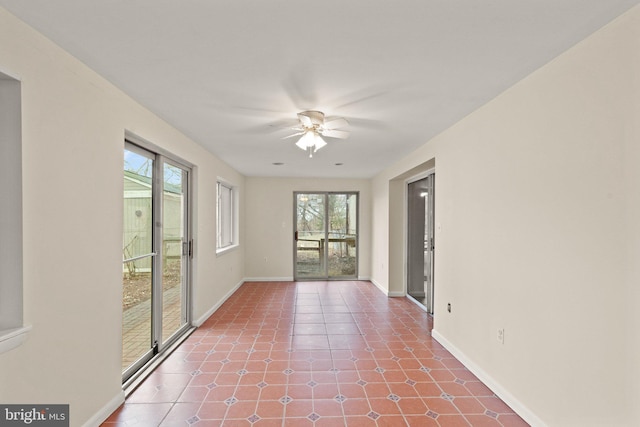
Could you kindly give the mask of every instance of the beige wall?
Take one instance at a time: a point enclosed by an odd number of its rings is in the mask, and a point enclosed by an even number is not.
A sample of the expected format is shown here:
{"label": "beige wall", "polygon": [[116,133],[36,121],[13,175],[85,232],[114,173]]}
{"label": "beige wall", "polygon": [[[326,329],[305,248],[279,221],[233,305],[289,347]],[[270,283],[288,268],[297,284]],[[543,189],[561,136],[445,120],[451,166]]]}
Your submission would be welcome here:
{"label": "beige wall", "polygon": [[243,189],[244,178],[145,109],[34,31],[0,8],[0,70],[22,81],[24,268],[24,322],[34,327],[26,342],[19,347],[0,355],[0,403],[67,403],[71,405],[71,426],[80,426],[104,412],[109,413],[121,398],[121,311],[123,150],[125,129],[196,165],[196,255],[194,281],[194,320],[206,313],[244,277],[244,247],[220,257],[215,257],[215,180],[220,175]]}
{"label": "beige wall", "polygon": [[252,178],[246,178],[246,217],[244,230],[246,234],[246,275],[247,279],[288,280],[293,279],[293,191],[359,191],[359,278],[370,278],[370,265],[371,193],[369,180],[327,179]]}
{"label": "beige wall", "polygon": [[[404,291],[404,180],[427,167],[436,165],[436,221],[437,225],[435,334],[535,423],[552,426],[640,425],[640,409],[635,404],[640,393],[640,339],[640,309],[640,171],[640,123],[640,8],[635,9],[572,49],[370,181],[244,178],[0,8],[0,71],[22,80],[23,99],[24,319],[34,327],[25,344],[0,356],[0,403],[71,403],[73,427],[91,421],[120,399],[122,156],[124,133],[126,129],[196,165],[196,259],[194,263],[194,319],[199,319],[219,303],[244,278],[292,278],[292,191],[330,190],[360,192],[360,274],[393,295]],[[218,176],[238,186],[241,198],[240,248],[215,256],[215,182]],[[505,328],[505,344],[496,342],[496,328]],[[444,308],[449,301],[454,309],[449,315]]]}
{"label": "beige wall", "polygon": [[[637,164],[639,158],[640,94],[640,8],[635,8],[544,67],[373,179],[373,279],[394,291],[403,263],[393,262],[398,249],[394,244],[385,245],[402,208],[397,203],[403,189],[396,182],[419,164],[436,159],[436,223],[442,228],[436,232],[435,335],[474,368],[535,425],[563,426],[639,425],[638,409],[638,336],[640,301],[639,245],[640,179]],[[505,344],[496,341],[497,328],[505,328]],[[452,313],[446,313],[446,303],[452,303]]]}

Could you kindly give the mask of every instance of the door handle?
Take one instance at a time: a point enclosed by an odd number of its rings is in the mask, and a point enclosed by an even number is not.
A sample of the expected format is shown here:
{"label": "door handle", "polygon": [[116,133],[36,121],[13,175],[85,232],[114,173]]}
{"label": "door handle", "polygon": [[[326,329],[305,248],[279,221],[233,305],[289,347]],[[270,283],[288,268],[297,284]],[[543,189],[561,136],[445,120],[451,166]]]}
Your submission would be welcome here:
{"label": "door handle", "polygon": [[295,241],[298,241],[298,231],[295,231],[294,235]]}

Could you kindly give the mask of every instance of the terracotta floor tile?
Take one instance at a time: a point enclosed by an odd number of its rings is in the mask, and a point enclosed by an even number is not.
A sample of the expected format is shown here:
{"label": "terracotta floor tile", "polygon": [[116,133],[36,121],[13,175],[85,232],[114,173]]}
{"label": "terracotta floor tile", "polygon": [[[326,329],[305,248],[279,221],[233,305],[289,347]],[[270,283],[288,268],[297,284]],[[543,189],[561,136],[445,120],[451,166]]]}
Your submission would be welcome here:
{"label": "terracotta floor tile", "polygon": [[529,427],[529,424],[522,420],[518,415],[514,414],[499,414],[498,417],[498,421],[505,427]]}
{"label": "terracotta floor tile", "polygon": [[386,382],[384,377],[382,373],[374,370],[358,370],[358,375],[359,373],[360,378],[368,383],[384,383]]}
{"label": "terracotta floor tile", "polygon": [[224,402],[227,399],[233,396],[237,386],[218,386],[211,388],[211,389],[206,397],[204,401]]}
{"label": "terracotta floor tile", "polygon": [[246,419],[252,415],[255,414],[258,401],[239,401],[231,405],[230,405],[225,416],[226,419]]}
{"label": "terracotta floor tile", "polygon": [[234,395],[237,399],[242,400],[256,400],[256,401],[260,398],[261,394],[261,388],[255,385],[240,385],[235,389]]}
{"label": "terracotta floor tile", "polygon": [[405,383],[387,383],[391,393],[396,395],[402,398],[408,398],[421,397],[413,385]]}
{"label": "terracotta floor tile", "polygon": [[264,400],[257,403],[256,413],[259,417],[264,418],[277,418],[282,419],[284,415],[285,405],[279,401],[270,401]]}
{"label": "terracotta floor tile", "polygon": [[360,370],[374,370],[377,366],[378,368],[378,361],[372,358],[364,359],[366,358],[357,358],[354,362],[357,369]]}
{"label": "terracotta floor tile", "polygon": [[478,399],[482,405],[486,407],[489,410],[499,414],[504,414],[513,412],[509,406],[505,404],[502,400],[496,397],[478,397]]}
{"label": "terracotta floor tile", "polygon": [[291,418],[288,416],[284,419],[283,427],[312,427],[314,426],[314,422],[306,418]]}
{"label": "terracotta floor tile", "polygon": [[459,415],[440,415],[437,417],[437,421],[440,427],[473,427],[463,416]]}
{"label": "terracotta floor tile", "polygon": [[264,382],[265,382],[270,385],[280,385],[287,384],[288,380],[288,376],[282,372],[280,371],[272,372],[268,371],[265,373]]}
{"label": "terracotta floor tile", "polygon": [[314,427],[346,427],[345,420],[343,417],[322,417],[314,423]]}
{"label": "terracotta floor tile", "polygon": [[433,369],[429,371],[429,375],[435,380],[439,382],[451,382],[455,380],[455,376],[447,369]]}
{"label": "terracotta floor tile", "polygon": [[106,420],[110,422],[114,423],[119,422],[125,422],[131,425],[138,423],[138,425],[158,425],[172,407],[172,405],[167,403],[125,403]]}
{"label": "terracotta floor tile", "polygon": [[306,384],[312,381],[312,375],[311,371],[295,371],[287,376],[288,380],[287,384]]}
{"label": "terracotta floor tile", "polygon": [[327,330],[324,323],[316,324],[318,323],[299,323],[294,326],[293,331],[293,335],[327,335]]}
{"label": "terracotta floor tile", "polygon": [[502,424],[496,419],[492,417],[485,415],[465,415],[465,417],[468,421],[473,427],[502,427]]}
{"label": "terracotta floor tile", "polygon": [[336,372],[326,371],[315,371],[311,372],[312,377],[315,382],[323,384],[337,384],[337,379]]}
{"label": "terracotta floor tile", "polygon": [[360,385],[356,384],[348,384],[340,383],[339,388],[340,394],[350,399],[366,399],[367,395],[364,387]]}
{"label": "terracotta floor tile", "polygon": [[225,419],[221,424],[222,427],[251,427],[252,423],[248,420],[244,419]]}
{"label": "terracotta floor tile", "polygon": [[428,416],[424,415],[405,415],[405,419],[409,427],[439,427],[438,422],[434,419]]}
{"label": "terracotta floor tile", "polygon": [[382,374],[386,382],[391,383],[404,383],[408,378],[403,370],[385,370]]}
{"label": "terracotta floor tile", "polygon": [[454,404],[462,414],[484,414],[486,410],[485,406],[481,404],[479,400],[474,397],[456,397],[453,401]]}
{"label": "terracotta floor tile", "polygon": [[428,412],[428,408],[424,402],[421,398],[413,397],[408,398],[402,397],[397,402],[402,414],[420,415],[424,415]]}
{"label": "terracotta floor tile", "polygon": [[350,416],[345,418],[347,427],[377,427],[376,421],[365,415],[363,416]]}
{"label": "terracotta floor tile", "polygon": [[313,400],[306,400],[294,399],[293,401],[285,405],[285,417],[287,418],[306,417],[312,413],[313,413]]}
{"label": "terracotta floor tile", "polygon": [[296,335],[292,337],[291,343],[291,347],[296,350],[329,349],[329,343],[328,339],[326,335]]}
{"label": "terracotta floor tile", "polygon": [[423,398],[429,410],[441,415],[460,414],[457,408],[452,402],[439,397],[435,398]]}
{"label": "terracotta floor tile", "polygon": [[181,395],[177,400],[177,402],[202,402],[206,397],[210,390],[205,386],[189,386],[184,389]]}
{"label": "terracotta floor tile", "polygon": [[494,394],[487,386],[480,382],[475,382],[471,381],[464,384],[465,388],[467,388],[473,396],[480,397],[493,397]]}
{"label": "terracotta floor tile", "polygon": [[313,387],[313,399],[332,399],[340,394],[337,383],[332,384],[319,384]]}
{"label": "terracotta floor tile", "polygon": [[468,389],[464,387],[464,385],[454,382],[439,382],[439,386],[441,387],[444,392],[456,397],[472,396]]}
{"label": "terracotta floor tile", "polygon": [[296,313],[294,319],[294,323],[297,324],[314,323],[312,324],[320,323],[324,323],[324,315],[320,313],[311,313],[307,314],[301,313]]}
{"label": "terracotta floor tile", "polygon": [[400,415],[401,413],[400,409],[397,404],[397,403],[385,397],[386,398],[369,398],[369,402],[373,412],[383,415]]}
{"label": "terracotta floor tile", "polygon": [[377,425],[380,427],[399,427],[406,426],[407,424],[403,416],[399,415],[384,415],[377,419]]}
{"label": "terracotta floor tile", "polygon": [[200,408],[201,403],[176,403],[170,410],[167,414],[163,421],[163,425],[169,426],[184,425],[189,425],[189,420],[194,421],[194,417],[196,417]]}
{"label": "terracotta floor tile", "polygon": [[326,328],[327,334],[352,335],[360,335],[360,331],[358,327],[355,323],[327,323]]}
{"label": "terracotta floor tile", "polygon": [[342,403],[337,401],[333,399],[317,398],[314,397],[313,406],[314,412],[322,417],[342,417],[343,415]]}
{"label": "terracotta floor tile", "polygon": [[351,313],[327,313],[323,315],[324,321],[327,324],[337,323],[356,324],[353,317]]}
{"label": "terracotta floor tile", "polygon": [[296,400],[309,400],[313,399],[313,389],[305,384],[303,385],[288,385],[287,390],[287,395]]}
{"label": "terracotta floor tile", "polygon": [[282,427],[283,422],[282,417],[278,418],[274,418],[260,419],[253,423],[251,427]]}
{"label": "terracotta floor tile", "polygon": [[202,404],[198,412],[197,411],[197,416],[202,420],[220,420],[224,419],[228,406],[223,402],[209,402],[205,401]]}
{"label": "terracotta floor tile", "polygon": [[372,411],[368,399],[364,398],[348,398],[342,402],[343,412],[345,416],[365,416]]}
{"label": "terracotta floor tile", "polygon": [[403,298],[388,298],[368,282],[351,281],[340,281],[245,283],[220,308],[156,369],[106,422],[105,426],[131,425],[158,426],[191,425],[195,427],[208,426],[286,427],[387,426],[458,427],[483,426],[522,427],[528,425],[429,334],[434,320],[413,303]]}

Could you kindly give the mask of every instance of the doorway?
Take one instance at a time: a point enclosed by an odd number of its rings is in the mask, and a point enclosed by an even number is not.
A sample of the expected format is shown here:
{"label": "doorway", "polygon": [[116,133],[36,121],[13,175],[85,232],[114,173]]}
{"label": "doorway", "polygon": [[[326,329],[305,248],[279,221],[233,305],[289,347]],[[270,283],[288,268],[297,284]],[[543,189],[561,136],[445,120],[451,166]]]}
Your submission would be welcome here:
{"label": "doorway", "polygon": [[358,264],[358,192],[294,192],[294,280],[335,279],[346,279],[357,278]]}
{"label": "doorway", "polygon": [[190,265],[192,250],[189,192],[190,188],[191,168],[176,159],[149,150],[127,141],[124,149],[123,226],[123,329],[122,367],[124,383],[131,378],[146,364],[169,347],[190,328]]}
{"label": "doorway", "polygon": [[434,228],[435,174],[431,173],[427,177],[408,183],[407,198],[408,227],[407,234],[407,291],[408,295],[424,306],[427,312],[433,313],[434,281],[434,259],[435,243]]}

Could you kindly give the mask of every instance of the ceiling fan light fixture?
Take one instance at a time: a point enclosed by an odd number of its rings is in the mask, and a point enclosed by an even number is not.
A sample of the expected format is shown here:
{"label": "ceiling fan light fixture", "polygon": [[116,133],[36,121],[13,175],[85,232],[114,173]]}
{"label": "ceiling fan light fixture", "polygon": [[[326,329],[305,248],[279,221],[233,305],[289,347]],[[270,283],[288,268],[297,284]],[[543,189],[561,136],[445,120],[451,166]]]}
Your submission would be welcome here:
{"label": "ceiling fan light fixture", "polygon": [[316,151],[328,144],[320,137],[320,136],[316,134],[314,138],[315,143],[315,147],[314,151]]}
{"label": "ceiling fan light fixture", "polygon": [[325,117],[323,112],[312,110],[298,113],[299,126],[290,128],[298,132],[283,138],[285,139],[302,135],[296,143],[299,148],[308,152],[310,157],[313,157],[313,153],[328,144],[321,136],[333,138],[346,139],[349,135],[348,131],[336,129],[338,127],[348,126],[348,122],[343,118],[335,118],[330,120],[325,123]]}
{"label": "ceiling fan light fixture", "polygon": [[305,150],[314,146],[315,144],[315,132],[312,130],[306,130],[303,135],[296,143],[296,144],[300,149]]}

